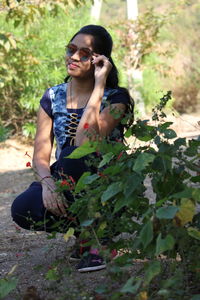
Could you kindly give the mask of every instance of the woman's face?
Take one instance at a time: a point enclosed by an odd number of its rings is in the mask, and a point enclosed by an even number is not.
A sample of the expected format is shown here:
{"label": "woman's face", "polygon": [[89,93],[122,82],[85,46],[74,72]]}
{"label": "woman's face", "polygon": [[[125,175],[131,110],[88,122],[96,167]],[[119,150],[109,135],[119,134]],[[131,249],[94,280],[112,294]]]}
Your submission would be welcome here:
{"label": "woman's face", "polygon": [[69,43],[68,47],[69,46],[66,53],[66,65],[68,74],[73,77],[86,78],[91,77],[91,79],[94,75],[94,67],[91,62],[92,58],[93,44],[94,39],[92,35],[83,34],[79,34],[75,36],[75,38]]}

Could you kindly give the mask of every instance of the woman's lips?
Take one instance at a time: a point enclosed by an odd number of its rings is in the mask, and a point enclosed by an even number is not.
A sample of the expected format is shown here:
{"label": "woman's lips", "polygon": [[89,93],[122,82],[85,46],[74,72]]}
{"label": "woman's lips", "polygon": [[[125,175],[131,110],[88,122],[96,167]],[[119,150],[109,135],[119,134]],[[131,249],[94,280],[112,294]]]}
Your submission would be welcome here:
{"label": "woman's lips", "polygon": [[73,63],[69,63],[68,66],[69,69],[75,69],[79,67],[79,66]]}

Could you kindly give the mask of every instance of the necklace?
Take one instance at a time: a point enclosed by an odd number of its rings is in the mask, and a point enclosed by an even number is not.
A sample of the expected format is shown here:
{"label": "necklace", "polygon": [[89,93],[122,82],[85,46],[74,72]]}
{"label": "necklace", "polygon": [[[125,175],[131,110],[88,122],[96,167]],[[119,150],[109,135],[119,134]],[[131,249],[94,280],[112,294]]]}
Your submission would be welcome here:
{"label": "necklace", "polygon": [[[73,105],[72,96],[72,80],[70,81],[69,90],[69,96],[70,100],[69,98],[70,102],[69,100],[70,104],[70,108],[72,109],[73,108],[72,105],[73,107],[72,103]],[[85,108],[90,98],[91,94],[89,96],[85,98],[83,102],[85,103],[84,108]]]}

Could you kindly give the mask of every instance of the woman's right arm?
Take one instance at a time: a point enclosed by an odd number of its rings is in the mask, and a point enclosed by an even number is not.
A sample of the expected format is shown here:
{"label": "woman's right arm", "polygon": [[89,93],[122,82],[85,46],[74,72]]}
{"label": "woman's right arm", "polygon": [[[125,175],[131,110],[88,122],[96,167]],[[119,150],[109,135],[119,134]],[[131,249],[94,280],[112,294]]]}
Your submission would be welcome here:
{"label": "woman's right arm", "polygon": [[50,211],[56,215],[62,215],[66,214],[66,208],[62,201],[61,196],[55,192],[56,187],[53,178],[51,177],[50,166],[50,162],[51,154],[53,146],[53,121],[44,110],[40,105],[38,113],[37,122],[37,129],[34,146],[33,163],[33,167],[39,180],[41,181],[42,187],[42,191],[43,203],[46,209]]}
{"label": "woman's right arm", "polygon": [[33,162],[33,166],[36,172],[36,174],[39,180],[47,176],[51,176],[50,171],[50,160],[53,144],[53,122],[52,120],[43,109],[40,105],[40,107],[38,112],[37,123],[37,129],[34,146]]}

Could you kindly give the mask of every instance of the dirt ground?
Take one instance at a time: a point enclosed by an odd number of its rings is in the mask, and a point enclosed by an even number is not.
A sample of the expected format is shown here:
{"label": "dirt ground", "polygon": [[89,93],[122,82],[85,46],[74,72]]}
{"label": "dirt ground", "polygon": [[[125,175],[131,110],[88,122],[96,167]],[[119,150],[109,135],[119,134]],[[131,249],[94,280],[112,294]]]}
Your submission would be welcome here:
{"label": "dirt ground", "polygon": [[[26,151],[31,157],[33,152],[33,146],[20,142],[19,139],[9,139],[0,144],[0,209],[1,213],[0,224],[0,278],[6,277],[10,271],[14,277],[18,279],[18,284],[16,289],[3,299],[8,300],[32,300],[36,300],[43,299],[47,300],[54,299],[95,299],[88,296],[97,286],[103,284],[106,279],[106,269],[98,272],[79,274],[75,268],[75,264],[68,263],[68,259],[73,240],[69,243],[64,242],[63,235],[59,234],[53,239],[47,239],[48,235],[43,232],[30,232],[19,228],[12,222],[10,214],[10,207],[12,202],[16,196],[27,188],[30,183],[34,180],[34,175],[32,169],[26,167],[26,163],[31,160],[25,155]],[[190,137],[200,135],[199,114],[194,115],[183,115],[177,118],[171,116],[171,120],[175,122],[173,126],[179,137]],[[64,267],[64,271],[66,275],[61,281],[57,280],[49,280],[45,279],[45,274],[53,267],[54,267],[57,260],[61,260]]]}

